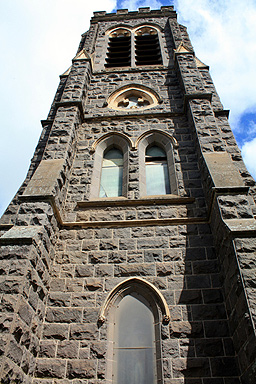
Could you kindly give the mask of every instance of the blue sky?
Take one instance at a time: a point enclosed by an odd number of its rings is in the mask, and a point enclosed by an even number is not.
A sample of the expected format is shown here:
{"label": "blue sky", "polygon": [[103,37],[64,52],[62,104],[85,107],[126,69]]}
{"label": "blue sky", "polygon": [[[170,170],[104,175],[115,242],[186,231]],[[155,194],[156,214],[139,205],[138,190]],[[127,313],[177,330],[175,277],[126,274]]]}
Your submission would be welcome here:
{"label": "blue sky", "polygon": [[1,83],[0,94],[1,118],[0,143],[0,216],[9,203],[24,179],[41,131],[40,121],[46,118],[59,81],[59,77],[71,64],[71,60],[75,56],[81,34],[87,30],[93,11],[105,10],[109,12],[117,8],[126,8],[134,10],[145,5],[157,10],[161,5],[174,5],[178,15],[178,21],[187,26],[197,57],[210,66],[211,74],[225,109],[230,109],[230,123],[248,168],[256,179],[256,98],[255,94],[256,74],[256,0],[243,1],[239,0],[148,0],[95,0],[91,2],[83,0],[11,0],[0,2],[0,41],[2,57],[0,64],[0,79]]}

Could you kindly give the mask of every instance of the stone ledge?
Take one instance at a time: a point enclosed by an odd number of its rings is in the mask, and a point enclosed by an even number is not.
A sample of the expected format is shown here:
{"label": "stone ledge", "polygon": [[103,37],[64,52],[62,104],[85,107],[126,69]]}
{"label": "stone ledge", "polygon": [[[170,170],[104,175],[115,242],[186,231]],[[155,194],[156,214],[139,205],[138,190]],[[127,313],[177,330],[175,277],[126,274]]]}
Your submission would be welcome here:
{"label": "stone ledge", "polygon": [[214,110],[214,113],[216,117],[221,116],[225,116],[223,117],[229,118],[229,116],[230,110],[226,110],[222,109],[224,110]]}
{"label": "stone ledge", "polygon": [[225,219],[223,220],[229,231],[232,232],[232,236],[239,237],[246,237],[255,236],[256,230],[256,220],[252,218],[253,219]]}
{"label": "stone ledge", "polygon": [[[90,115],[84,116],[83,122],[89,121],[102,120],[104,117],[104,120],[113,120],[130,119],[134,119],[141,118],[148,119],[153,118],[155,117],[159,119],[170,118],[179,117],[184,115],[184,111],[181,110],[180,112],[165,112],[159,111],[143,112],[145,113],[139,112],[128,112],[125,114],[117,114],[114,110],[113,114],[105,115],[103,110],[101,114],[100,114],[96,116],[92,115]],[[88,110],[84,112],[88,114]]]}
{"label": "stone ledge", "polygon": [[160,196],[144,197],[140,199],[130,200],[124,197],[117,198],[111,199],[113,198],[107,198],[97,199],[89,201],[85,201],[77,202],[77,207],[79,208],[102,207],[117,206],[121,207],[122,206],[126,207],[131,206],[155,205],[178,204],[189,204],[194,202],[196,198],[190,197],[182,197],[174,195],[163,195],[162,197]]}
{"label": "stone ledge", "polygon": [[39,235],[39,233],[42,233],[43,229],[41,226],[13,226],[12,228],[8,230],[5,234],[0,237],[0,244],[18,244],[16,243],[31,244],[33,240],[33,239]]}
{"label": "stone ledge", "polygon": [[62,224],[63,228],[73,228],[77,227],[86,228],[99,228],[106,227],[111,228],[116,227],[116,228],[120,227],[153,226],[165,226],[174,225],[203,224],[208,223],[208,219],[203,217],[204,218],[191,217],[193,218],[179,218],[157,219],[126,220],[104,221],[91,221],[69,222],[63,222]]}

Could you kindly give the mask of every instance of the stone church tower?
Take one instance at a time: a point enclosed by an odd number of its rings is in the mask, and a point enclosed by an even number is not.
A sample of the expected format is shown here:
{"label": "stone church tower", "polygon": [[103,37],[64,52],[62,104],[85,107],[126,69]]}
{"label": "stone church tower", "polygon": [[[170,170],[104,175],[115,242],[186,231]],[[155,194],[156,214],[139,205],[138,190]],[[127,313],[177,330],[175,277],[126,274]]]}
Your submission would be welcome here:
{"label": "stone church tower", "polygon": [[255,183],[245,167],[228,122],[228,111],[224,110],[210,77],[209,68],[196,57],[184,26],[178,24],[174,7],[163,7],[159,11],[141,7],[136,13],[118,9],[116,13],[95,12],[89,31],[84,34],[71,67],[63,74],[47,119],[42,122],[43,130],[26,179],[1,219],[1,281],[1,358],[0,373],[1,383],[54,384],[255,384],[256,370],[255,322],[256,318],[256,283],[255,276],[256,226]]}

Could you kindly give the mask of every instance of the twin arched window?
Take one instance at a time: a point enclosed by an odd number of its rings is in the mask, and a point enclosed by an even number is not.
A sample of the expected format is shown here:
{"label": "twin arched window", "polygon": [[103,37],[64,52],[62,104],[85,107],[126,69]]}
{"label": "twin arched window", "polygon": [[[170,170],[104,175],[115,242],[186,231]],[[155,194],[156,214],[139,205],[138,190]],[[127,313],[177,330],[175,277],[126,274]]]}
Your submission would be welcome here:
{"label": "twin arched window", "polygon": [[158,34],[159,32],[157,28],[152,26],[143,26],[135,29],[131,29],[119,27],[109,32],[109,41],[105,67],[112,67],[137,66],[150,65],[158,65],[162,64],[162,57]]}
{"label": "twin arched window", "polygon": [[[139,158],[138,170],[140,194],[142,197],[146,195],[154,195],[177,194],[177,183],[175,171],[172,145],[171,142],[171,137],[155,130],[150,132],[142,135],[137,141],[136,149],[138,146]],[[129,147],[133,145],[130,139],[123,134],[107,134],[95,143],[95,159],[91,185],[91,198],[103,198],[124,196],[128,196],[129,166]]]}
{"label": "twin arched window", "polygon": [[[156,145],[147,147],[145,155],[146,183],[146,189],[147,195],[163,195],[171,193],[169,178],[169,173],[166,153],[163,149]],[[113,148],[105,151],[102,162],[101,178],[100,185],[99,197],[115,197],[122,196],[123,187],[123,156],[122,151],[116,148]]]}

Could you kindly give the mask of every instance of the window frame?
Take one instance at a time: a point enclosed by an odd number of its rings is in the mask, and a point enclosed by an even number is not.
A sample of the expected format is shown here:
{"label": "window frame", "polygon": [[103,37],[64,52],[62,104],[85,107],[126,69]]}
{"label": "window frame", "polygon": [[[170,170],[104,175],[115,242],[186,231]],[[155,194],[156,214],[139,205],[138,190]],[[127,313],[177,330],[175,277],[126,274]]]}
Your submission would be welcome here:
{"label": "window frame", "polygon": [[[129,149],[131,145],[128,139],[123,135],[114,133],[112,134],[108,134],[104,136],[96,142],[95,147],[93,151],[95,150],[94,155],[94,163],[91,181],[90,186],[90,200],[95,199],[113,199],[122,197],[127,197],[128,191],[128,181],[129,173],[128,175],[129,161]],[[106,152],[112,148],[117,148],[122,152],[123,156],[123,168],[122,191],[122,196],[112,197],[100,197],[99,198],[102,167],[103,157]]]}
{"label": "window frame", "polygon": [[[150,176],[147,176],[149,167],[153,167],[159,171],[162,170],[163,175],[164,179],[163,183],[164,185],[165,193],[161,193],[156,195],[163,195],[170,194],[171,190],[170,182],[169,177],[169,171],[168,166],[167,155],[164,149],[158,145],[157,146],[154,142],[152,145],[148,145],[145,150],[145,162],[146,182],[146,186],[147,196],[153,195],[149,193],[148,192],[149,187],[150,183],[148,177]],[[163,152],[165,156],[160,156],[162,157],[157,158],[157,156],[151,156],[151,158],[149,161],[147,151],[152,148],[157,148],[163,151]],[[165,177],[165,168],[167,171],[167,177]],[[154,173],[155,175],[155,170]]]}
{"label": "window frame", "polygon": [[107,334],[106,377],[106,383],[113,383],[113,375],[114,365],[113,358],[114,350],[115,314],[117,306],[124,297],[130,294],[135,294],[140,296],[144,302],[146,302],[152,311],[154,319],[155,343],[156,371],[156,383],[160,383],[163,381],[162,362],[161,324],[166,325],[170,322],[170,314],[168,306],[163,296],[157,288],[152,284],[143,279],[135,277],[132,277],[120,283],[109,293],[102,306],[99,317],[99,323],[103,328],[103,332]]}
{"label": "window frame", "polygon": [[[160,349],[161,352],[160,343],[160,338],[161,334],[160,327],[158,312],[157,308],[154,303],[148,301],[143,294],[134,290],[132,288],[126,291],[125,294],[119,296],[114,305],[113,312],[112,317],[113,315],[113,358],[112,356],[113,362],[112,374],[113,380],[113,384],[118,384],[118,367],[114,367],[117,365],[117,361],[118,357],[116,355],[117,350],[122,348],[115,348],[115,344],[117,339],[116,333],[119,332],[119,325],[118,320],[116,316],[119,305],[125,297],[131,296],[139,300],[151,311],[153,319],[153,353],[153,369],[154,379],[152,384],[158,384],[158,375],[159,377],[158,371],[159,367],[157,365],[158,357],[156,352]],[[125,348],[128,350],[129,348]]]}
{"label": "window frame", "polygon": [[[170,187],[170,194],[178,195],[178,187],[174,161],[173,144],[174,139],[170,137],[167,133],[154,130],[146,132],[137,140],[137,144],[139,152],[139,160],[140,176],[139,180],[140,190],[140,196],[142,197],[155,196],[153,195],[147,195],[146,172],[146,165],[145,161],[146,149],[150,146],[156,145],[164,150],[166,154],[167,158],[167,163],[169,179]],[[164,196],[163,194],[158,196]]]}
{"label": "window frame", "polygon": [[[113,198],[122,196],[123,192],[123,153],[120,149],[115,146],[109,147],[103,153],[101,170],[100,183],[99,198],[113,197]],[[105,193],[110,192],[105,190],[104,186],[107,186],[102,181],[105,180],[106,174],[108,179],[110,178],[110,174],[109,170],[111,169],[118,173],[118,178],[116,179],[116,183],[118,183],[114,186],[117,188],[118,194],[117,194],[113,196],[101,196],[101,191],[102,189]],[[108,165],[105,164],[109,162],[109,160],[106,156],[111,150],[115,150],[118,151],[121,155],[120,159],[122,164],[118,165],[113,161]],[[105,175],[103,180],[103,172]],[[111,163],[115,165],[110,165]],[[120,175],[120,171],[121,173],[121,178]],[[113,177],[113,172],[112,175]],[[121,181],[121,186],[120,184]]]}

